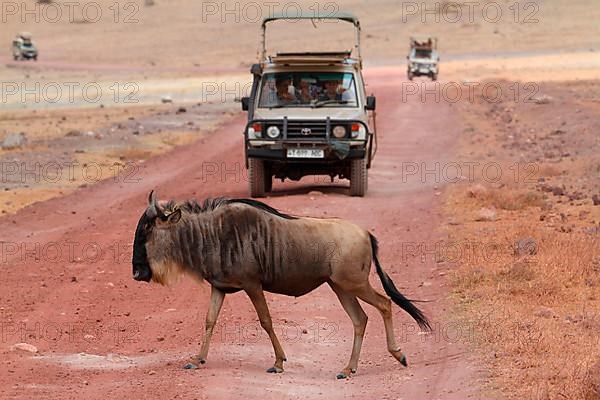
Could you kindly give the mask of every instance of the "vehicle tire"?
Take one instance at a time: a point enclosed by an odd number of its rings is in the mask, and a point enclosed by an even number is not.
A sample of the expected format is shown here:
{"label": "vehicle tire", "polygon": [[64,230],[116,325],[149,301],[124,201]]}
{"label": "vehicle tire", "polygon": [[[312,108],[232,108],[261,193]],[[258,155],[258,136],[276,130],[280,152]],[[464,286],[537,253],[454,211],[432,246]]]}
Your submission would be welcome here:
{"label": "vehicle tire", "polygon": [[413,80],[414,76],[415,75],[411,72],[408,72],[408,78],[411,82]]}
{"label": "vehicle tire", "polygon": [[368,186],[368,180],[367,159],[356,159],[351,161],[350,192],[351,196],[357,196],[362,197],[366,194]]}
{"label": "vehicle tire", "polygon": [[33,60],[37,62],[37,56],[35,56],[34,55]]}
{"label": "vehicle tire", "polygon": [[253,158],[249,158],[249,168],[248,172],[249,184],[249,192],[251,197],[256,198],[264,197],[266,189],[265,169],[265,165],[263,160]]}
{"label": "vehicle tire", "polygon": [[437,74],[435,73],[431,75],[431,80],[433,81],[437,81]]}
{"label": "vehicle tire", "polygon": [[17,55],[13,55],[13,57],[14,61],[18,61],[19,57]]}

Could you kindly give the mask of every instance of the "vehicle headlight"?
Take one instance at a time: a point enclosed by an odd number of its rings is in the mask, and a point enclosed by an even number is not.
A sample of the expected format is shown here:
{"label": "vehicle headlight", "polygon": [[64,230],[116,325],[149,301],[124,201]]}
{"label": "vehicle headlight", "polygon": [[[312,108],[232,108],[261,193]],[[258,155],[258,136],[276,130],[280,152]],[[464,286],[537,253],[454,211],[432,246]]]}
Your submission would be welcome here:
{"label": "vehicle headlight", "polygon": [[262,127],[260,123],[255,123],[250,126],[249,126],[247,130],[249,140],[250,139],[258,138],[262,136]]}
{"label": "vehicle headlight", "polygon": [[366,129],[364,125],[359,123],[353,123],[352,126],[351,133],[351,137],[354,139],[366,139]]}
{"label": "vehicle headlight", "polygon": [[346,129],[345,127],[341,125],[338,125],[334,127],[332,132],[334,137],[340,139],[345,137],[346,135]]}
{"label": "vehicle headlight", "polygon": [[280,133],[280,129],[276,126],[272,126],[268,127],[266,132],[267,136],[273,139],[277,138],[278,137]]}

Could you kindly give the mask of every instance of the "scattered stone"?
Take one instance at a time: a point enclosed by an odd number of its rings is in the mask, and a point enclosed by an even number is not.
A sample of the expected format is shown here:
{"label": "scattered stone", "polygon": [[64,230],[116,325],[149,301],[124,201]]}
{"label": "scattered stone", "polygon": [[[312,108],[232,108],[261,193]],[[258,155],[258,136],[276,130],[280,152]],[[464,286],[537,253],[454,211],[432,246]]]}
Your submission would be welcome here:
{"label": "scattered stone", "polygon": [[82,136],[82,132],[79,130],[73,129],[75,130],[71,130],[64,136],[67,137],[77,137]]}
{"label": "scattered stone", "polygon": [[319,191],[311,191],[307,194],[310,196],[318,196],[323,195],[323,193]]}
{"label": "scattered stone", "polygon": [[179,107],[176,113],[178,114],[187,112],[187,109],[184,107]]}
{"label": "scattered stone", "polygon": [[553,195],[558,196],[564,195],[565,193],[563,188],[558,186],[556,186],[552,188],[552,191]]}
{"label": "scattered stone", "polygon": [[454,218],[452,217],[448,219],[448,225],[454,225],[452,226],[459,225],[460,225],[460,222]]}
{"label": "scattered stone", "polygon": [[478,214],[475,219],[475,221],[481,222],[488,221],[495,221],[496,219],[496,212],[494,209],[486,208],[481,208],[478,213]]}
{"label": "scattered stone", "polygon": [[600,205],[600,196],[598,195],[593,195],[592,197],[593,205],[596,206]]}
{"label": "scattered stone", "polygon": [[19,350],[31,353],[37,353],[38,351],[37,347],[36,347],[33,345],[26,343],[19,343],[12,346],[13,351],[14,350]]}
{"label": "scattered stone", "polygon": [[545,95],[541,95],[543,96],[534,97],[533,100],[535,104],[540,105],[550,104],[552,100],[552,97]]}
{"label": "scattered stone", "polygon": [[148,375],[155,375],[156,373],[156,371],[152,370],[150,371],[149,371]]}
{"label": "scattered stone", "polygon": [[172,103],[173,101],[171,97],[171,96],[166,95],[168,96],[165,96],[161,97],[161,102],[164,103]]}
{"label": "scattered stone", "polygon": [[517,256],[533,255],[537,254],[537,243],[535,239],[531,237],[526,237],[528,238],[523,238],[516,241],[514,245],[514,254]]}
{"label": "scattered stone", "polygon": [[15,149],[24,147],[27,143],[27,138],[24,132],[19,133],[12,133],[7,135],[4,139],[0,145],[1,149],[8,150]]}
{"label": "scattered stone", "polygon": [[551,318],[555,316],[555,314],[553,310],[547,307],[542,307],[541,309],[534,313],[535,316],[545,318]]}
{"label": "scattered stone", "polygon": [[481,184],[477,184],[472,186],[468,189],[468,196],[474,198],[480,198],[484,195],[488,193],[488,189],[482,185]]}

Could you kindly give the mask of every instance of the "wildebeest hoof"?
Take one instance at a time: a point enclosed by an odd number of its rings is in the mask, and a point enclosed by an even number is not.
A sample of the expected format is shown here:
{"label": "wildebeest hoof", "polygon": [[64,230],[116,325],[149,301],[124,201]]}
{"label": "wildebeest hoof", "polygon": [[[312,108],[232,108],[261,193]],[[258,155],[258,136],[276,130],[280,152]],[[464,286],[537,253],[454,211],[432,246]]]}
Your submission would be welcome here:
{"label": "wildebeest hoof", "polygon": [[402,355],[399,361],[404,367],[407,367],[408,366],[407,361],[407,359],[405,355]]}
{"label": "wildebeest hoof", "polygon": [[348,370],[349,369],[344,369],[343,371],[337,374],[336,378],[339,379],[345,379],[350,377],[352,373],[353,374],[356,373],[356,369],[352,369]]}
{"label": "wildebeest hoof", "polygon": [[189,363],[185,364],[183,368],[186,369],[197,369],[199,368],[196,364],[192,363]]}
{"label": "wildebeest hoof", "polygon": [[282,373],[284,370],[281,368],[274,366],[267,370],[268,373]]}

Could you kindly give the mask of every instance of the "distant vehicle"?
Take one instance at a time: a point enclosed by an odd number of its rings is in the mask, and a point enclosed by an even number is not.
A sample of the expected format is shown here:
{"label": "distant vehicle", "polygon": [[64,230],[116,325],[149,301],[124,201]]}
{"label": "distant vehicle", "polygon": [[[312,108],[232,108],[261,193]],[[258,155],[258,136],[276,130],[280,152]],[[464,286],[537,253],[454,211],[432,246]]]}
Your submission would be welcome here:
{"label": "distant vehicle", "polygon": [[414,77],[425,76],[430,77],[432,81],[437,81],[439,70],[439,56],[437,52],[437,38],[429,36],[410,37],[410,52],[407,57],[408,65],[407,75],[409,80],[413,80]]}
{"label": "distant vehicle", "polygon": [[[317,15],[313,13],[291,17],[287,15],[270,16],[264,19],[262,25],[262,53],[258,64],[254,64],[251,69],[254,79],[250,96],[242,98],[242,109],[248,112],[248,122],[244,132],[245,142],[246,165],[249,171],[249,189],[251,197],[261,197],[272,190],[272,178],[299,180],[306,175],[323,175],[350,180],[350,195],[355,196],[364,196],[367,190],[368,172],[376,151],[375,114],[375,97],[366,95],[362,72],[362,61],[360,55],[360,25],[358,19],[350,14],[340,12],[333,15]],[[351,50],[335,52],[291,52],[266,55],[266,24],[272,21],[291,19],[319,20],[336,19],[353,24],[356,32],[355,56]]]}
{"label": "distant vehicle", "polygon": [[27,32],[21,32],[13,39],[12,46],[12,53],[14,61],[23,60],[28,60],[32,59],[36,61],[38,56],[38,51],[32,39],[31,33]]}

